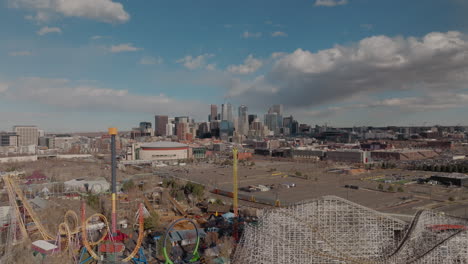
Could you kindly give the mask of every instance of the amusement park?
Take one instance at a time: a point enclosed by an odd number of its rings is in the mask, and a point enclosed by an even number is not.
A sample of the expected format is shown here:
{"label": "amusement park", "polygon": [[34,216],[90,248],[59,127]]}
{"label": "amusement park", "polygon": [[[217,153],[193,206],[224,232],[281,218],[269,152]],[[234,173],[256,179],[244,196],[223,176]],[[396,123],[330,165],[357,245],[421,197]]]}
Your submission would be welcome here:
{"label": "amusement park", "polygon": [[[208,263],[219,264],[342,263],[468,263],[468,220],[462,217],[451,216],[439,211],[424,209],[413,215],[392,214],[378,211],[332,194],[290,203],[281,201],[284,191],[297,194],[301,188],[279,171],[268,169],[271,178],[289,181],[281,184],[248,186],[253,181],[245,177],[246,171],[252,171],[251,165],[240,166],[238,150],[235,146],[228,160],[223,161],[219,167],[226,168],[222,173],[231,185],[232,191],[219,183],[217,188],[201,182],[168,175],[171,171],[146,174],[135,174],[126,179],[122,178],[123,171],[119,168],[116,141],[117,130],[110,127],[110,164],[104,172],[109,174],[95,180],[76,179],[55,185],[40,184],[46,177],[38,172],[26,177],[24,172],[12,169],[2,175],[3,193],[0,214],[3,220],[0,232],[0,263],[64,263],[87,264],[98,263],[169,264]],[[355,197],[364,190],[357,188],[348,188],[345,195]],[[260,196],[272,188],[276,199],[270,200]],[[189,171],[178,166],[173,171],[189,175]],[[311,183],[310,179],[299,180],[300,174],[295,172],[296,182]],[[83,172],[91,164],[82,163]],[[368,188],[364,193],[377,193]],[[240,167],[242,177],[238,176]]]}
{"label": "amusement park", "polygon": [[[170,264],[181,263],[228,263],[233,246],[239,238],[245,219],[239,216],[236,202],[232,207],[221,204],[219,200],[209,204],[193,206],[193,208],[184,208],[168,191],[178,183],[170,180],[161,182],[154,192],[148,194],[141,191],[143,183],[136,185],[131,181],[124,182],[120,190],[117,189],[117,157],[115,144],[116,128],[109,128],[111,140],[111,176],[110,193],[93,194],[93,190],[102,189],[100,185],[86,186],[85,190],[60,195],[63,202],[44,215],[35,211],[40,207],[42,194],[32,199],[33,194],[29,193],[21,184],[20,176],[11,173],[2,175],[3,184],[8,198],[9,210],[3,214],[8,215],[8,222],[3,225],[0,235],[1,249],[1,263],[75,263],[79,264],[102,263],[133,263],[137,264],[160,263]],[[184,187],[187,193],[199,195],[204,187],[189,182]],[[59,199],[55,193],[47,190],[47,202],[52,203],[54,199]],[[64,207],[68,209],[62,214]]]}

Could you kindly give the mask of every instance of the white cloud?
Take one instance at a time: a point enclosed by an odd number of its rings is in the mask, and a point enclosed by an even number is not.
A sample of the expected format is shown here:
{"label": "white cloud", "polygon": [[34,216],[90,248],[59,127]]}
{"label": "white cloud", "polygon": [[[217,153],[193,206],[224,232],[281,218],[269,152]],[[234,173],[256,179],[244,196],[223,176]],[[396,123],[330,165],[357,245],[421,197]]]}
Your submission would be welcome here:
{"label": "white cloud", "polygon": [[7,91],[9,87],[8,88],[8,84],[4,83],[0,83],[0,93],[3,93]]}
{"label": "white cloud", "polygon": [[254,58],[252,54],[251,54],[244,60],[244,64],[238,65],[232,65],[228,66],[227,71],[231,73],[238,74],[250,74],[256,72],[263,64],[264,63],[260,60]]}
{"label": "white cloud", "polygon": [[142,50],[142,48],[134,47],[133,44],[129,43],[124,43],[126,44],[113,45],[109,48],[110,52],[114,53],[127,52],[133,52],[137,51]]}
{"label": "white cloud", "polygon": [[[247,92],[252,92],[252,91],[260,93],[273,94],[278,92],[278,87],[267,82],[266,82],[264,74],[256,77],[253,81],[249,81],[245,82],[237,78],[232,79],[229,84],[228,84],[230,88],[227,97],[236,97],[241,95]],[[260,102],[261,104],[261,100],[251,98],[249,98],[253,100],[251,105],[259,107],[258,106]],[[248,100],[243,100],[244,102],[248,102]],[[271,101],[267,103],[267,104],[271,104]]]}
{"label": "white cloud", "polygon": [[271,54],[271,58],[274,59],[276,59],[284,56],[288,54],[285,52],[274,52]]}
{"label": "white cloud", "polygon": [[[274,60],[271,70],[265,74],[264,81],[248,85],[248,89],[244,89],[237,95],[239,100],[247,104],[249,100],[257,104],[261,101],[268,102],[281,102],[292,107],[304,107],[317,106],[333,102],[339,103],[351,97],[366,95],[377,95],[388,92],[410,91],[416,94],[425,94],[429,91],[454,91],[468,88],[468,36],[456,31],[451,31],[446,33],[434,32],[430,33],[421,38],[410,37],[406,38],[400,37],[376,36],[365,38],[357,43],[346,46],[335,45],[331,48],[314,52],[300,49]],[[258,89],[258,87],[266,87],[274,85],[278,90]],[[231,84],[230,88],[236,90],[236,86]]]}
{"label": "white cloud", "polygon": [[207,70],[212,71],[216,70],[216,64],[208,64],[206,67]]}
{"label": "white cloud", "polygon": [[97,35],[93,36],[89,39],[93,40],[97,40],[105,38],[107,38],[107,36]]}
{"label": "white cloud", "polygon": [[45,12],[39,11],[33,16],[34,15],[29,15],[25,16],[25,19],[30,20],[36,21],[36,22],[40,23],[48,21],[51,19],[51,15]]}
{"label": "white cloud", "polygon": [[286,33],[281,31],[277,31],[275,32],[274,32],[271,34],[273,38],[274,37],[286,37],[289,35]]}
{"label": "white cloud", "polygon": [[259,38],[263,35],[262,34],[261,32],[253,33],[255,32],[244,31],[242,35],[242,38]]}
{"label": "white cloud", "polygon": [[15,52],[11,52],[10,51],[9,56],[29,56],[33,54],[29,51],[13,51]]}
{"label": "white cloud", "polygon": [[315,2],[315,6],[319,6],[332,7],[340,5],[346,5],[348,2],[348,0],[316,0]]}
{"label": "white cloud", "polygon": [[377,108],[394,113],[397,112],[411,113],[415,112],[440,111],[450,109],[466,107],[468,104],[468,92],[433,92],[422,96],[404,97],[397,97],[379,100],[375,99],[364,102],[341,106],[328,107],[324,109],[319,110],[305,111],[305,114],[311,117],[328,117],[359,109],[373,109]]}
{"label": "white cloud", "polygon": [[210,54],[206,53],[207,54],[204,54],[194,57],[190,55],[185,56],[185,57],[178,60],[175,62],[183,64],[187,69],[193,70],[201,68],[206,66],[206,63],[207,59],[214,57],[214,54]]}
{"label": "white cloud", "polygon": [[130,19],[130,15],[125,11],[122,4],[111,0],[8,0],[10,8],[21,8],[31,10],[36,12],[36,16],[28,16],[27,18],[36,20],[37,21],[45,21],[49,18],[51,14],[57,14],[69,17],[76,17],[85,18],[110,23],[122,23],[126,22]]}
{"label": "white cloud", "polygon": [[134,94],[126,90],[120,90],[108,88],[103,88],[88,84],[84,84],[66,79],[53,79],[34,77],[29,77],[11,81],[8,86],[0,84],[0,91],[3,91],[0,100],[7,100],[10,102],[20,102],[27,103],[32,102],[39,105],[43,108],[45,106],[54,108],[65,111],[92,111],[98,113],[99,111],[106,112],[110,111],[123,112],[129,112],[152,113],[159,112],[173,115],[178,114],[189,114],[197,117],[201,116],[202,110],[205,110],[206,104],[197,101],[179,100],[169,97],[163,94],[149,95],[142,95]]}
{"label": "white cloud", "polygon": [[158,65],[163,63],[165,61],[160,57],[145,56],[140,59],[139,63],[143,65]]}
{"label": "white cloud", "polygon": [[62,33],[62,30],[60,28],[56,27],[50,27],[44,26],[46,27],[43,27],[38,31],[37,32],[38,35],[42,36],[46,34],[53,33]]}

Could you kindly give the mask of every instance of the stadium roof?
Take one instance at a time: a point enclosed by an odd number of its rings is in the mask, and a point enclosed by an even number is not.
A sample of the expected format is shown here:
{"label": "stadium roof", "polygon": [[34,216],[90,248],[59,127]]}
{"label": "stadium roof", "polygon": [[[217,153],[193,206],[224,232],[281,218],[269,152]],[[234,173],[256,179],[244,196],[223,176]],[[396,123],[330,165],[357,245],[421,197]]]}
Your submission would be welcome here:
{"label": "stadium roof", "polygon": [[141,147],[146,148],[177,148],[188,147],[188,145],[177,142],[161,141],[157,142],[154,142],[142,144]]}

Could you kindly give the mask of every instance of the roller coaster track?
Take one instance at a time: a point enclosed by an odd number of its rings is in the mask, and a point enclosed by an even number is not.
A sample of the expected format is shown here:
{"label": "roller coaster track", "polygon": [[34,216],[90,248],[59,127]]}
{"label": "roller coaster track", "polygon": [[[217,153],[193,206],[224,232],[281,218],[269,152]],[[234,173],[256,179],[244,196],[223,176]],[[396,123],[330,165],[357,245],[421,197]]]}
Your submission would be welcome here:
{"label": "roller coaster track", "polygon": [[28,235],[26,228],[17,203],[16,202],[16,197],[10,182],[4,177],[5,186],[6,186],[10,202],[14,209],[15,218],[19,223],[19,227],[21,234],[21,239],[25,239]]}
{"label": "roller coaster track", "polygon": [[396,249],[392,254],[387,257],[387,258],[391,258],[395,256],[402,250],[409,240],[409,238],[413,232],[419,221],[420,217],[423,212],[424,211],[418,211],[412,221],[404,237],[397,248]]}
{"label": "roller coaster track", "polygon": [[[54,240],[55,236],[51,235],[45,228],[40,221],[38,217],[25,197],[22,191],[14,182],[9,176],[5,176],[7,177],[3,177],[3,179],[9,191],[11,191],[16,194],[31,218],[31,219],[35,224],[39,232],[45,241],[46,240]],[[9,202],[14,202],[16,205],[16,201],[11,201]],[[18,209],[17,204],[16,209],[19,213]]]}
{"label": "roller coaster track", "polygon": [[311,249],[305,250],[304,251],[320,256],[329,258],[337,260],[346,261],[347,263],[364,264],[369,264],[373,262],[366,260],[360,259],[353,257],[346,253],[338,249],[327,237],[324,233],[322,233],[318,227],[311,224],[305,219],[296,216],[292,214],[290,214],[285,211],[277,211],[278,213],[283,214],[296,220],[304,224],[309,230],[318,235],[322,241],[326,244],[336,252],[342,256],[331,255],[333,254],[328,254]]}
{"label": "roller coaster track", "polygon": [[170,192],[165,191],[164,194],[175,208],[182,216],[186,216],[187,214],[183,208],[180,205],[169,193]]}
{"label": "roller coaster track", "polygon": [[407,263],[414,263],[419,260],[423,258],[427,255],[441,246],[446,242],[454,238],[460,234],[461,233],[466,231],[464,230],[460,230],[455,233],[451,235],[447,238],[438,243],[434,246],[413,260]]}
{"label": "roller coaster track", "polygon": [[[392,261],[392,258],[398,257],[398,254],[402,252],[410,241],[412,236],[415,232],[415,230],[421,220],[422,214],[426,211],[418,211],[415,216],[411,224],[402,241],[395,251],[385,259]],[[465,229],[461,229],[452,234],[446,238],[443,239],[431,247],[425,250],[418,254],[413,256],[409,259],[405,260],[407,264],[408,263],[414,263],[423,258],[438,248],[446,242],[461,234],[461,233],[466,231]]]}
{"label": "roller coaster track", "polygon": [[[8,176],[3,178],[9,196],[10,202],[13,205],[16,217],[19,222],[19,227],[23,238],[28,237],[28,233],[16,199],[19,199],[22,205],[30,216],[31,220],[35,225],[40,234],[44,240],[52,240],[59,244],[61,249],[61,254],[64,254],[70,247],[73,236],[80,232],[80,226],[77,214],[73,211],[70,210],[65,213],[63,222],[59,224],[57,236],[54,236],[45,229],[37,215],[19,187],[16,184],[13,179]],[[73,229],[70,228],[72,221],[73,223]]]}
{"label": "roller coaster track", "polygon": [[[97,217],[101,219],[104,223],[107,228],[109,226],[107,219],[104,215],[100,214],[95,214],[86,219],[85,206],[83,202],[81,212],[82,225],[81,226],[82,242],[88,252],[89,255],[96,260],[101,260],[97,254],[94,250],[93,247],[101,243],[105,238],[108,233],[107,229],[106,230],[100,239],[95,242],[90,242],[88,239],[87,229],[88,229],[89,222],[93,219]],[[128,262],[132,260],[138,253],[143,241],[144,237],[144,221],[143,206],[144,205],[140,204],[139,209],[139,233],[136,245],[132,252],[124,259],[123,258],[122,262]]]}
{"label": "roller coaster track", "polygon": [[96,260],[99,260],[99,257],[93,249],[93,247],[104,240],[108,232],[106,228],[105,231],[101,238],[98,241],[94,242],[90,242],[88,239],[88,231],[87,233],[88,226],[88,222],[94,218],[97,217],[102,219],[106,227],[110,226],[109,225],[105,216],[101,214],[95,214],[86,219],[86,215],[85,206],[84,201],[81,207],[81,217],[82,223],[81,227],[82,241],[83,244],[90,255],[90,256]]}

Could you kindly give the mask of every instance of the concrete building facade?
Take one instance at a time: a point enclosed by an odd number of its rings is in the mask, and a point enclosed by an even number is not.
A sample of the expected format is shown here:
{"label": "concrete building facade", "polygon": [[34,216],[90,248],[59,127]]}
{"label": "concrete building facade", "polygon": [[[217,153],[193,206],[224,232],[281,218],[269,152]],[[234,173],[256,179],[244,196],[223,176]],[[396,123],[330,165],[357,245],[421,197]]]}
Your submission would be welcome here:
{"label": "concrete building facade", "polygon": [[13,128],[14,132],[18,135],[18,146],[38,145],[39,134],[38,129],[36,126],[14,126]]}
{"label": "concrete building facade", "polygon": [[367,151],[355,150],[337,150],[335,151],[328,151],[326,154],[326,159],[332,161],[336,162],[357,163],[362,163],[366,164],[371,162],[371,152]]}
{"label": "concrete building facade", "polygon": [[5,147],[17,147],[18,145],[18,136],[16,133],[8,132],[3,132],[1,133],[0,134],[0,146]]}
{"label": "concrete building facade", "polygon": [[141,160],[164,161],[175,161],[180,160],[187,159],[189,155],[189,147],[188,145],[176,142],[167,142],[161,141],[159,142],[155,142],[143,144],[139,148],[137,157]]}

